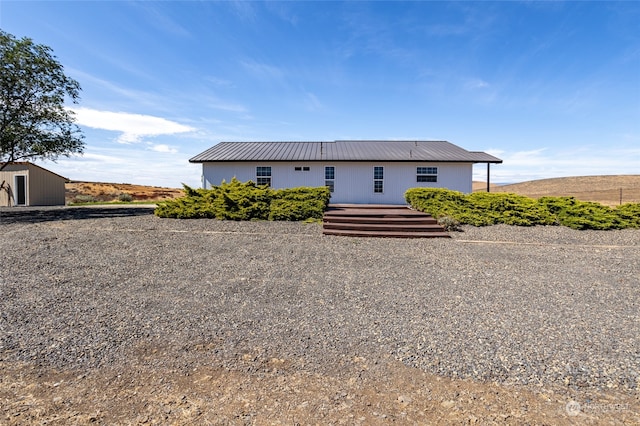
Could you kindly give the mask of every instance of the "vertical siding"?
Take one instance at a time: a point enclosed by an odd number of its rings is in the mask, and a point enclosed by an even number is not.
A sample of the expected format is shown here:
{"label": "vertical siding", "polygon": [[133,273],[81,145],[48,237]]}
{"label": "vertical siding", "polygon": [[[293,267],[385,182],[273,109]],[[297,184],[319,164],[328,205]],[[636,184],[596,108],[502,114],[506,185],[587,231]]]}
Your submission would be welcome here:
{"label": "vertical siding", "polygon": [[44,169],[29,164],[29,170],[28,187],[29,205],[65,205],[65,180],[61,177],[54,174]]}
{"label": "vertical siding", "polygon": [[[272,188],[285,188],[301,186],[324,186],[324,166],[335,166],[335,189],[330,202],[339,203],[405,204],[404,193],[407,189],[415,187],[431,187],[446,188],[467,193],[472,192],[472,163],[433,163],[417,162],[413,163],[355,162],[263,162],[203,163],[204,188],[209,188],[214,185],[219,185],[223,180],[230,181],[234,176],[241,181],[255,180],[256,166],[272,166]],[[438,183],[416,182],[416,170],[417,166],[438,167]],[[384,166],[384,193],[373,193],[373,171],[375,166]],[[310,171],[294,171],[296,167],[310,167]]]}
{"label": "vertical siding", "polygon": [[22,163],[19,164],[11,164],[4,169],[0,174],[0,183],[5,180],[5,186],[10,184],[11,192],[10,197],[4,188],[0,193],[0,206],[7,206],[14,205],[13,193],[14,189],[15,175],[26,175],[26,185],[27,190],[26,199],[26,205],[38,206],[39,205],[65,205],[65,179],[46,170],[32,164]]}
{"label": "vertical siding", "polygon": [[9,164],[0,174],[0,183],[4,182],[4,186],[0,193],[0,206],[13,206],[15,203],[14,197],[15,189],[14,187],[16,175],[23,175],[27,176],[26,180],[27,188],[26,201],[28,206],[30,201],[28,185],[30,181],[29,170],[27,164]]}

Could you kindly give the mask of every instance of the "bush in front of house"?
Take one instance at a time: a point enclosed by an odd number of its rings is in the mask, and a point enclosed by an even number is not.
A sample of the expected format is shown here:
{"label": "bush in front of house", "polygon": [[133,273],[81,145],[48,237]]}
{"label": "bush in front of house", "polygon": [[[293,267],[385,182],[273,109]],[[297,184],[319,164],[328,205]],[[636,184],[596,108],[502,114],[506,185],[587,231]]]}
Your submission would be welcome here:
{"label": "bush in front of house", "polygon": [[330,195],[330,190],[326,187],[298,187],[296,188],[282,189],[273,191],[273,198],[270,204],[269,220],[301,221],[314,219],[321,220],[329,203]]}
{"label": "bush in front of house", "polygon": [[330,196],[328,188],[324,187],[313,188],[305,187],[275,190],[265,185],[256,185],[253,181],[241,182],[234,178],[230,182],[215,186],[210,189],[194,189],[184,185],[185,196],[171,200],[160,202],[155,210],[155,214],[160,217],[175,218],[213,218],[221,220],[289,220],[294,221],[321,218],[328,204]]}
{"label": "bush in front of house", "polygon": [[466,195],[460,192],[437,188],[411,188],[405,192],[405,200],[415,209],[429,214],[438,219],[442,217],[452,218],[463,224],[482,226],[497,224],[505,224],[523,226],[546,225],[561,225],[576,229],[594,229],[601,230],[631,228],[640,228],[640,204],[626,204],[616,208],[611,208],[598,203],[579,201],[572,197],[544,197],[536,199],[514,194],[502,193],[474,193]]}

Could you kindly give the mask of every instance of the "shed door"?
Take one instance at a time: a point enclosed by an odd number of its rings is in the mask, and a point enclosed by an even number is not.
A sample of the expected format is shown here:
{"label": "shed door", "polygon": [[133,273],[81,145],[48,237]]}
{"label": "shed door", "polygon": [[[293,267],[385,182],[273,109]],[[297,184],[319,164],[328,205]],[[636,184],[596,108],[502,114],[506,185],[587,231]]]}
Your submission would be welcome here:
{"label": "shed door", "polygon": [[15,175],[15,201],[16,205],[26,205],[27,196],[26,175]]}

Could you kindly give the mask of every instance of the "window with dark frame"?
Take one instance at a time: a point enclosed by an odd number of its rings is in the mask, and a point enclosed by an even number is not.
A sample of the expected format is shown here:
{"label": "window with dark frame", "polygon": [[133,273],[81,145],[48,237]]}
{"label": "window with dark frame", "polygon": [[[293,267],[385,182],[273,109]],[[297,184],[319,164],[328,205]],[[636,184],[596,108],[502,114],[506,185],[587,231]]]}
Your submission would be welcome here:
{"label": "window with dark frame", "polygon": [[333,166],[325,166],[325,186],[329,187],[330,192],[334,192],[335,188],[335,167]]}
{"label": "window with dark frame", "polygon": [[382,166],[375,166],[374,169],[374,193],[383,193],[384,189],[384,167]]}
{"label": "window with dark frame", "polygon": [[417,182],[437,182],[438,167],[417,167],[417,171],[416,174],[417,178]]}
{"label": "window with dark frame", "polygon": [[271,178],[272,174],[271,167],[269,166],[260,166],[256,167],[256,181],[257,185],[266,185],[271,186]]}

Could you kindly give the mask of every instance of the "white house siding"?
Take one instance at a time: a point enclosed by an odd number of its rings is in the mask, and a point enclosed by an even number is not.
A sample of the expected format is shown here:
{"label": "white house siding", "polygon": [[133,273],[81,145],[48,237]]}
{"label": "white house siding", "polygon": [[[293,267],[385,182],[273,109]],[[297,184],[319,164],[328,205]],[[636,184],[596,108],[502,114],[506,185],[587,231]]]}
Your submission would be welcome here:
{"label": "white house siding", "polygon": [[[332,194],[331,203],[405,204],[404,193],[407,189],[415,187],[433,187],[446,188],[467,193],[472,192],[472,163],[391,162],[247,162],[205,162],[203,166],[203,188],[219,185],[223,180],[229,181],[234,177],[241,181],[256,180],[256,166],[270,166],[272,171],[272,188],[285,188],[303,186],[324,186],[324,166],[335,166],[335,190]],[[417,167],[438,167],[438,183],[423,182],[417,182],[416,171]],[[384,193],[374,193],[374,166],[384,166]],[[295,171],[295,167],[309,167],[310,171]]]}

